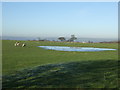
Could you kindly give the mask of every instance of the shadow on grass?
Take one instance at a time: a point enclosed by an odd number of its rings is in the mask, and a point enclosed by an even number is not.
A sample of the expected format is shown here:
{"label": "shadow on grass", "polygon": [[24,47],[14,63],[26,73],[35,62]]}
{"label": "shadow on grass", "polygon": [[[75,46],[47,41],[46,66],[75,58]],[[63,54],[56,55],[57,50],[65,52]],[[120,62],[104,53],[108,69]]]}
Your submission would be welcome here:
{"label": "shadow on grass", "polygon": [[74,62],[59,64],[50,64],[42,66],[35,67],[31,69],[24,69],[23,71],[19,71],[15,74],[7,76],[3,76],[3,88],[117,88],[118,86],[118,72],[117,74],[118,66],[118,61],[114,60],[104,60],[99,61],[88,61]]}

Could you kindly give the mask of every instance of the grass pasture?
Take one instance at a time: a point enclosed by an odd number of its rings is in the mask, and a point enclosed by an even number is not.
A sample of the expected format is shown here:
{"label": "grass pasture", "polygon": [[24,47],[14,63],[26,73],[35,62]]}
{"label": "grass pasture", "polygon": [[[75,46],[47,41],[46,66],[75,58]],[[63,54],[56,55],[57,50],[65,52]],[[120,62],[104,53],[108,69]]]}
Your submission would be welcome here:
{"label": "grass pasture", "polygon": [[116,43],[77,43],[59,42],[39,41],[19,41],[22,43],[24,42],[28,45],[25,47],[14,47],[14,43],[17,41],[11,40],[3,40],[2,45],[3,45],[2,49],[2,53],[3,73],[3,88],[7,87],[10,88],[14,88],[12,87],[19,88],[69,88],[115,88],[119,86],[117,85],[118,79],[118,75],[117,71],[118,67],[118,50],[114,51],[110,51],[90,52],[71,52],[63,51],[47,50],[37,47],[38,46],[62,46],[83,47],[88,47],[109,48],[118,49],[118,44]]}

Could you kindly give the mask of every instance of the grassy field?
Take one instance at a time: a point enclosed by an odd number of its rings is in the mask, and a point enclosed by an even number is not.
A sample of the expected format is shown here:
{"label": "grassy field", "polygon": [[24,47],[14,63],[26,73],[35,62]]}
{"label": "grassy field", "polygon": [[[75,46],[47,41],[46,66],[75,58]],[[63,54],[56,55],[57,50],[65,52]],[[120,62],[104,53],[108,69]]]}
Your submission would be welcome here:
{"label": "grassy field", "polygon": [[66,88],[70,87],[77,88],[114,88],[118,87],[117,82],[118,84],[118,71],[117,73],[118,65],[118,50],[114,51],[110,51],[90,52],[73,52],[61,51],[47,50],[37,47],[38,46],[63,46],[84,47],[92,47],[109,48],[118,49],[118,44],[116,43],[79,43],[59,42],[39,41],[19,41],[22,43],[24,42],[28,45],[25,47],[14,47],[14,43],[17,41],[11,40],[3,40],[2,45],[3,45],[2,49],[2,53],[3,73],[3,87],[6,87],[11,88],[13,87],[20,88]]}

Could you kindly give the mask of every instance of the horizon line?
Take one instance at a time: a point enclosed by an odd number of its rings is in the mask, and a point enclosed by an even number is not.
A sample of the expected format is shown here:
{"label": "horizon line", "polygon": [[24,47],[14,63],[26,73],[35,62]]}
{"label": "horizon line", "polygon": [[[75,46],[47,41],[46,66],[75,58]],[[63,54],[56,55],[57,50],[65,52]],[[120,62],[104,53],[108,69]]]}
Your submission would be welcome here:
{"label": "horizon line", "polygon": [[[52,38],[63,37],[67,38],[71,37],[70,35],[69,37],[67,36],[68,37],[62,36],[48,36],[50,37],[39,36],[33,37],[35,36],[0,36],[1,37],[10,37],[23,38],[43,38],[41,37],[46,38]],[[109,37],[79,37],[75,36],[78,38],[92,38],[96,39],[94,38],[99,39],[118,39],[120,37],[115,38]]]}

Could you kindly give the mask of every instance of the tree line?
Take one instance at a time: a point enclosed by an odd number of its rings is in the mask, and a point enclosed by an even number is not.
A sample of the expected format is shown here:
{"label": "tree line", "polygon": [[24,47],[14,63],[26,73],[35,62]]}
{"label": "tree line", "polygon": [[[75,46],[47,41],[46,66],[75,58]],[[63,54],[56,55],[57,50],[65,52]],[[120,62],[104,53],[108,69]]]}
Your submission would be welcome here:
{"label": "tree line", "polygon": [[[73,41],[77,39],[78,38],[74,35],[70,35],[72,36],[68,39],[67,39],[64,37],[59,37],[58,40],[63,41],[75,42]],[[48,41],[50,40],[43,39],[42,40],[39,36],[37,39],[39,41]]]}
{"label": "tree line", "polygon": [[61,41],[68,41],[72,42],[78,38],[74,36],[76,35],[71,35],[71,38],[67,40],[66,39],[65,37],[59,37],[58,39]]}

